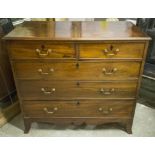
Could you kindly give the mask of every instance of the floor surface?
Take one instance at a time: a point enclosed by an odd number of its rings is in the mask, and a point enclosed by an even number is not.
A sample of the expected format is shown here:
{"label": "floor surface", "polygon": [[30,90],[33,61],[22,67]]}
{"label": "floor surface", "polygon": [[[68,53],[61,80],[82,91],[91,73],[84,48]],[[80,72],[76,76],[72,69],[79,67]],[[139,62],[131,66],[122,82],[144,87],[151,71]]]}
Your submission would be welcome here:
{"label": "floor surface", "polygon": [[30,131],[28,134],[24,134],[23,131],[23,123],[21,115],[16,116],[13,120],[8,123],[1,128],[0,129],[0,136],[3,137],[8,136],[19,137],[30,137],[28,136],[37,137],[130,137],[134,136],[139,137],[154,137],[155,135],[155,109],[150,108],[141,104],[137,104],[134,120],[133,125],[133,134],[128,134],[124,131],[120,129],[116,128],[110,128],[110,129],[102,125],[102,126],[83,125],[77,127],[72,125],[60,127],[61,126],[56,126],[51,124],[39,123],[33,123]]}

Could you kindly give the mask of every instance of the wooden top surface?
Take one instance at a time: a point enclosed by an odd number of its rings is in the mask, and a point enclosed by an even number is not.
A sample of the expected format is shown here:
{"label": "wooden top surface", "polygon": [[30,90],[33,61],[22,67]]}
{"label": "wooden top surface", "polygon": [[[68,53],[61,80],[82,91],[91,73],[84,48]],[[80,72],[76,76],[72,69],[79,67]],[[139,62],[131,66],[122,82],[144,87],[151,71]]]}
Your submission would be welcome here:
{"label": "wooden top surface", "polygon": [[30,22],[25,22],[19,26],[18,26],[12,31],[7,35],[3,38],[6,40],[76,40],[127,40],[150,40],[150,38],[137,27],[130,22],[116,22],[96,21],[91,21],[73,22],[67,21],[52,22],[48,22],[42,21],[44,22],[36,21],[28,21]]}

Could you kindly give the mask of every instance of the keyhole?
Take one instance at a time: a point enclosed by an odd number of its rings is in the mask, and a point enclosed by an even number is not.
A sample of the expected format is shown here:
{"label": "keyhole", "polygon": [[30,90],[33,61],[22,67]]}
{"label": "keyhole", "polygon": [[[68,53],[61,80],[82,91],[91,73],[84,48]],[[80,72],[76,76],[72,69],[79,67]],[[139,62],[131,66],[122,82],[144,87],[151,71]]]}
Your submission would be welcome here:
{"label": "keyhole", "polygon": [[80,83],[78,82],[75,84],[78,86],[80,86]]}
{"label": "keyhole", "polygon": [[111,52],[113,49],[113,45],[111,45],[110,48]]}
{"label": "keyhole", "polygon": [[41,45],[42,50],[46,49],[45,48],[45,46],[43,45]]}
{"label": "keyhole", "polygon": [[76,68],[79,68],[79,63],[76,63]]}
{"label": "keyhole", "polygon": [[77,101],[76,105],[79,105],[80,103],[81,102]]}

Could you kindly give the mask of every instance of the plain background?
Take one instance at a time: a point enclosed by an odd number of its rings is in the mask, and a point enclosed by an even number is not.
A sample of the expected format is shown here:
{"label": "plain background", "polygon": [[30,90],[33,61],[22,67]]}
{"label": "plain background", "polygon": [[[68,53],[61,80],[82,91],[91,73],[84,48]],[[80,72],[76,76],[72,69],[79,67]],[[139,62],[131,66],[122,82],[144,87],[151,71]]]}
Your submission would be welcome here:
{"label": "plain background", "polygon": [[[154,9],[155,5],[153,0],[103,0],[4,0],[0,2],[0,18],[50,18],[151,18],[155,17]],[[155,154],[155,138],[117,138],[103,138],[105,137],[97,138],[77,138],[64,138],[66,137],[58,138],[10,138],[4,138],[0,137],[0,155],[12,155],[16,154],[25,155],[41,155],[60,155],[58,154],[65,155],[109,155],[113,154],[124,155],[150,155]]]}

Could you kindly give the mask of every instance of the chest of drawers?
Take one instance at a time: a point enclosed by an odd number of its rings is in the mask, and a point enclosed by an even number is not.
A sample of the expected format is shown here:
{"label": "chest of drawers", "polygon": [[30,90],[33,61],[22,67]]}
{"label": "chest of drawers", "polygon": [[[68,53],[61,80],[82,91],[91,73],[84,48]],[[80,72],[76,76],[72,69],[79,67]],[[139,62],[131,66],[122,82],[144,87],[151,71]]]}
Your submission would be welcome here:
{"label": "chest of drawers", "polygon": [[6,44],[13,70],[19,97],[25,125],[25,134],[29,131],[32,122],[49,122],[59,124],[68,124],[72,123],[78,125],[83,123],[90,124],[118,123],[124,127],[128,133],[132,133],[132,125],[140,82],[147,49],[150,38],[143,33],[135,26],[128,22],[26,22],[15,29],[5,37]]}

